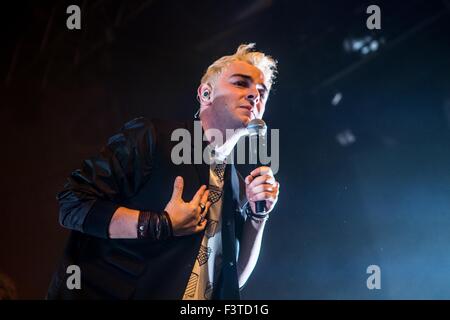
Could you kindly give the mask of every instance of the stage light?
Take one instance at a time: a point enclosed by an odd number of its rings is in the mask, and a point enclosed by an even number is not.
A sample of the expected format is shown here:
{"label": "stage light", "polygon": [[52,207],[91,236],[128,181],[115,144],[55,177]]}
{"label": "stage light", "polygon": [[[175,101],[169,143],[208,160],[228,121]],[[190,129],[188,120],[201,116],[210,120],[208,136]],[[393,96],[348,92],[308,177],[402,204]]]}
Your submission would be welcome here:
{"label": "stage light", "polygon": [[347,129],[337,134],[336,137],[337,142],[342,146],[346,147],[351,145],[351,144],[355,143],[356,139],[355,135],[353,133],[350,129]]}
{"label": "stage light", "polygon": [[341,101],[343,96],[341,92],[337,92],[334,96],[331,102],[331,103],[333,106],[337,106],[340,102]]}
{"label": "stage light", "polygon": [[380,47],[385,41],[383,37],[376,39],[371,36],[366,36],[359,38],[352,38],[350,37],[345,39],[343,43],[344,50],[349,53],[355,52],[364,55],[377,51]]}

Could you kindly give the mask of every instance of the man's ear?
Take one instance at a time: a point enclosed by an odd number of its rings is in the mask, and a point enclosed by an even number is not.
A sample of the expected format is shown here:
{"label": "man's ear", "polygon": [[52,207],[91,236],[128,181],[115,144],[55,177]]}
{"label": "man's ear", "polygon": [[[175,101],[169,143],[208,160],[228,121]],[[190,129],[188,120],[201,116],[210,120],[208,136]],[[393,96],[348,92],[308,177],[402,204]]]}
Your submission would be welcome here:
{"label": "man's ear", "polygon": [[197,94],[197,98],[201,105],[208,105],[211,103],[212,97],[212,89],[210,85],[208,84],[203,83],[198,87]]}

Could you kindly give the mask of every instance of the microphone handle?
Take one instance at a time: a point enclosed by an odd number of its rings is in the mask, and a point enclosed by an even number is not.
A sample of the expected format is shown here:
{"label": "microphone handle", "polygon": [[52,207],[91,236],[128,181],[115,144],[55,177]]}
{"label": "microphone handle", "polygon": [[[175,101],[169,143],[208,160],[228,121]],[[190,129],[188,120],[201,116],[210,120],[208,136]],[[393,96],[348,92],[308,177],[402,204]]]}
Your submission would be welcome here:
{"label": "microphone handle", "polygon": [[262,214],[264,213],[266,208],[265,207],[265,200],[259,200],[261,201],[256,201],[255,205],[255,209],[257,214]]}
{"label": "microphone handle", "polygon": [[[258,214],[264,214],[264,213],[266,209],[266,201],[264,200],[259,200],[261,201],[256,201],[255,206],[255,213]],[[257,163],[257,167],[263,166],[262,165],[260,161],[259,154],[258,152],[261,141],[261,136],[258,135],[256,139],[257,146],[254,147],[256,147],[255,149],[257,153],[256,157]]]}

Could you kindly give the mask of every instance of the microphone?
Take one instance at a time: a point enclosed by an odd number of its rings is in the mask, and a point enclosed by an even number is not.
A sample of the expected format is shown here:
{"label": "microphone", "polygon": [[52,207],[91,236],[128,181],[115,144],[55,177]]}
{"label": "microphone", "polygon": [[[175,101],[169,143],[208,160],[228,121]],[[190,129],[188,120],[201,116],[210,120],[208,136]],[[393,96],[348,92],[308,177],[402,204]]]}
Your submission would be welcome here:
{"label": "microphone", "polygon": [[[258,119],[256,117],[252,120],[251,120],[247,126],[250,141],[250,145],[254,145],[249,147],[252,149],[252,154],[256,162],[257,167],[261,167],[258,150],[259,151],[258,147],[260,144],[265,144],[264,138],[266,134],[267,128],[266,123],[262,119]],[[264,199],[259,201],[256,201],[255,206],[255,213],[259,214],[264,213],[266,208]]]}

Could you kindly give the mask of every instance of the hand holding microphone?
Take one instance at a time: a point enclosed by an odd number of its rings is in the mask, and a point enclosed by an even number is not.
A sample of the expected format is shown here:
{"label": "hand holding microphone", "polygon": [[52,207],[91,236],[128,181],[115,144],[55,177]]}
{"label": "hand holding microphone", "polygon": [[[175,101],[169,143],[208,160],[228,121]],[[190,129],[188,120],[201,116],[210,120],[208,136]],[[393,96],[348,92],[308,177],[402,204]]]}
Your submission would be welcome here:
{"label": "hand holding microphone", "polygon": [[[252,171],[245,179],[246,189],[246,195],[253,213],[260,214],[267,214],[272,211],[278,199],[279,189],[280,185],[276,180],[270,167],[262,166]],[[262,207],[258,208],[262,204],[263,211],[258,211]]]}
{"label": "hand holding microphone", "polygon": [[279,189],[279,184],[275,179],[272,171],[270,167],[260,165],[257,146],[260,138],[265,136],[267,130],[267,126],[263,120],[254,118],[256,119],[251,120],[247,127],[250,139],[256,137],[257,143],[254,143],[253,148],[253,155],[256,156],[258,167],[251,172],[245,179],[246,187],[246,195],[251,207],[252,212],[258,215],[267,215],[274,207],[278,199]]}

